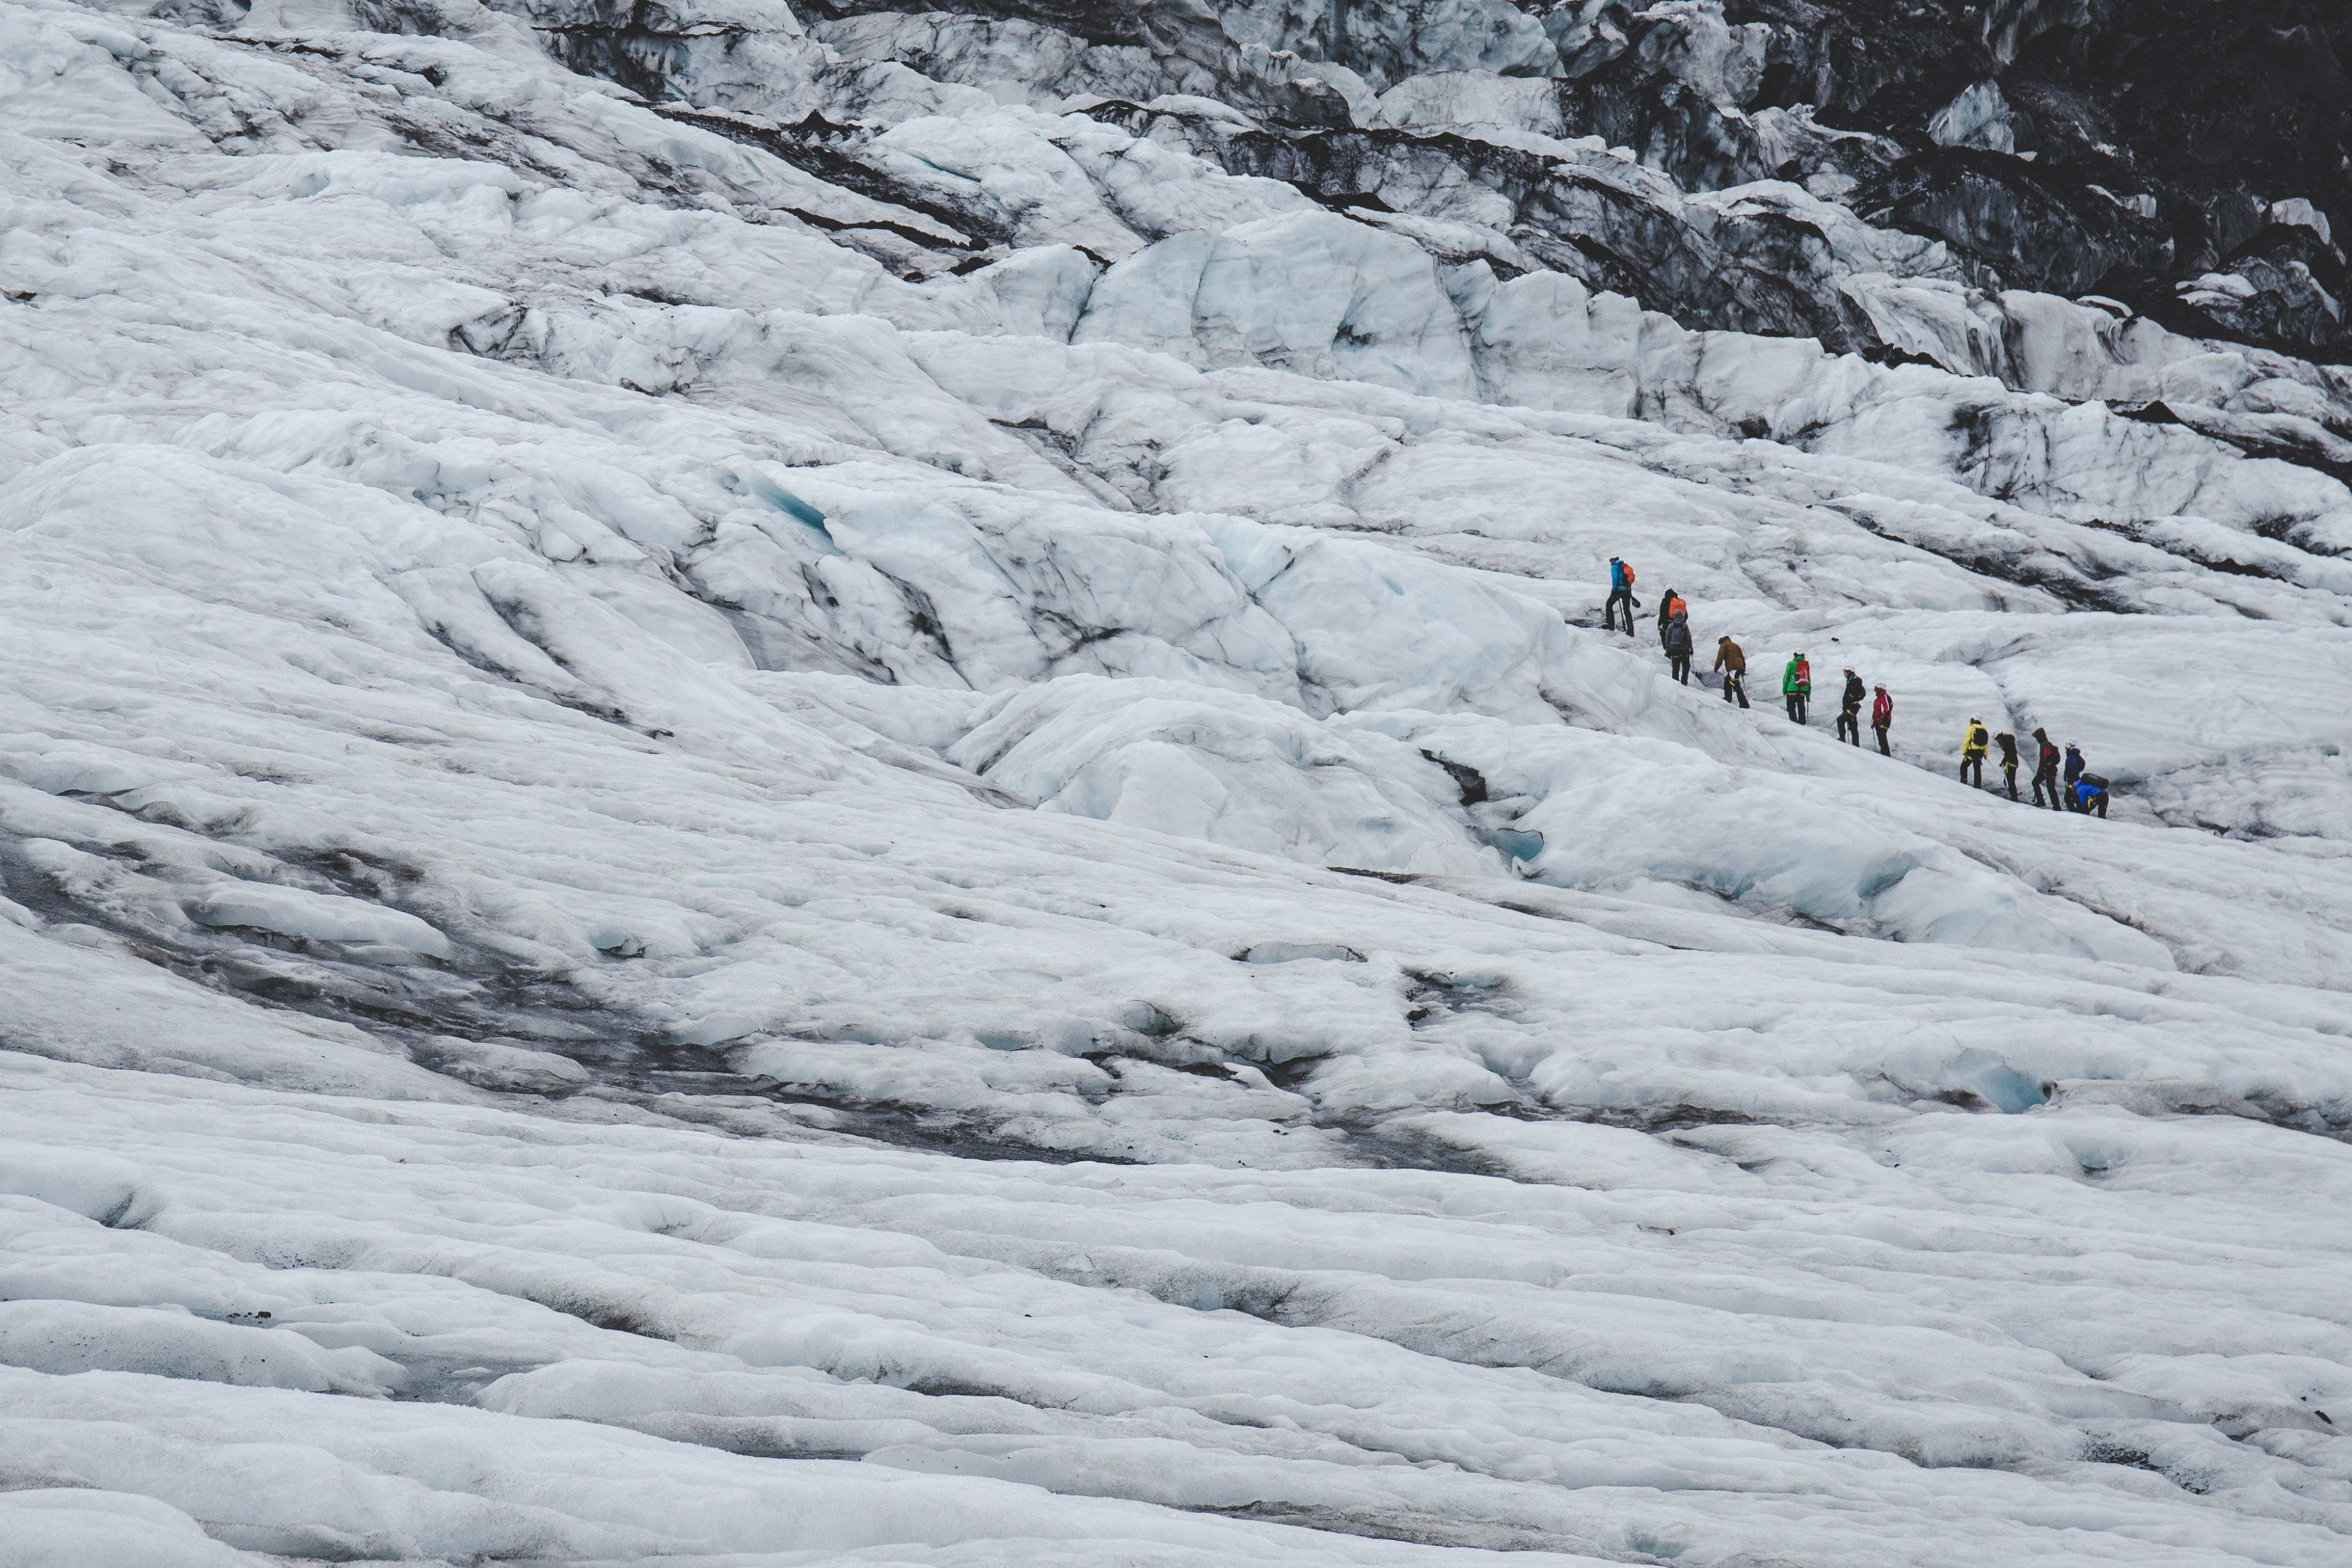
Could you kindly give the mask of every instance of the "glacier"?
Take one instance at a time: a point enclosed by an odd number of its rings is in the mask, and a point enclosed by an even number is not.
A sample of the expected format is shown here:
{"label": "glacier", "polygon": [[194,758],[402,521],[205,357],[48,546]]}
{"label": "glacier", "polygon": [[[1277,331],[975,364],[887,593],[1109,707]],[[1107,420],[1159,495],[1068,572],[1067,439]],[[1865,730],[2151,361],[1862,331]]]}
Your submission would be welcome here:
{"label": "glacier", "polygon": [[[1427,1565],[2342,1564],[2352,1529],[2352,402],[2331,174],[2292,121],[2331,89],[2284,80],[2241,151],[2256,185],[2196,190],[2121,100],[2095,159],[2060,110],[2136,26],[2097,4],[1927,5],[1861,67],[1844,0],[1292,5],[993,0],[902,13],[871,0],[0,0],[0,1561],[14,1568],[216,1568],[261,1563]],[[2112,816],[2040,811],[1957,776],[1965,722],[2082,744]],[[1845,669],[1895,694],[1891,758],[1830,734]],[[1689,601],[1701,674],[1671,680],[1648,616],[1669,588]],[[1639,570],[1636,635],[1601,626],[1613,555]],[[1812,723],[1781,716],[1777,674],[1800,651],[1813,668]],[[1753,708],[1725,702],[1710,649],[1745,647]]]}

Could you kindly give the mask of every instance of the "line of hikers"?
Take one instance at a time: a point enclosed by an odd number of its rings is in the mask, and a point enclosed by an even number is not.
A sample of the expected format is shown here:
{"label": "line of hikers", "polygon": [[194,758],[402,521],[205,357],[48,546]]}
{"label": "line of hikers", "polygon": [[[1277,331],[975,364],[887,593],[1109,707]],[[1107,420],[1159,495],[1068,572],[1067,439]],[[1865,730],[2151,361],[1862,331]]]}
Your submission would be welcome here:
{"label": "line of hikers", "polygon": [[[2035,805],[2106,816],[2109,801],[2107,779],[2089,773],[2080,749],[2071,742],[2063,748],[2062,785],[2062,752],[2039,726],[2032,731],[2036,746],[2036,766],[2031,781]],[[2020,763],[2018,740],[2010,732],[1990,733],[1980,719],[1971,716],[1964,731],[1960,778],[1983,788],[1983,767],[1990,747],[1999,748],[2004,785],[2011,800],[2021,800],[2016,780]]]}
{"label": "line of hikers", "polygon": [[[2109,801],[2107,779],[2089,773],[2078,747],[2069,742],[2062,752],[2042,728],[2035,728],[2036,766],[2031,780],[2035,805],[2106,816]],[[1866,698],[1870,700],[1870,722],[1880,754],[1892,756],[1889,736],[1894,712],[1894,700],[1885,685],[1867,688],[1853,668],[1845,668],[1837,738],[1859,747],[1861,710]],[[1983,764],[1991,748],[1998,747],[2006,791],[2011,800],[2021,800],[2016,777],[2021,763],[2018,740],[2011,732],[1990,733],[1979,717],[1971,716],[1964,731],[1960,779],[1983,788]],[[1657,609],[1658,634],[1675,679],[1687,687],[1694,650],[1686,602],[1670,588]],[[1634,570],[1618,557],[1611,557],[1611,593],[1604,607],[1604,628],[1617,630],[1621,613],[1625,635],[1633,634],[1633,613],[1641,603],[1633,595]],[[1719,637],[1713,669],[1721,675],[1724,700],[1749,708],[1745,684],[1747,663],[1744,649],[1728,635]],[[1798,725],[1807,725],[1811,683],[1810,661],[1801,650],[1784,667],[1781,689],[1789,718]]]}

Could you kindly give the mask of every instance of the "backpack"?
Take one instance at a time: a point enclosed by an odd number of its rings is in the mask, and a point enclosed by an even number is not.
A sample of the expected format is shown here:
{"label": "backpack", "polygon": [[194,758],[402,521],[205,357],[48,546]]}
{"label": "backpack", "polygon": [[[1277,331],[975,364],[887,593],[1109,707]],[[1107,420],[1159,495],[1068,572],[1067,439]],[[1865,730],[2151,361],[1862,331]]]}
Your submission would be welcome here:
{"label": "backpack", "polygon": [[1621,561],[1612,561],[1612,590],[1625,590],[1630,588],[1633,575],[1632,570]]}
{"label": "backpack", "polygon": [[1810,662],[1801,658],[1796,662],[1796,679],[1800,688],[1810,688]]}

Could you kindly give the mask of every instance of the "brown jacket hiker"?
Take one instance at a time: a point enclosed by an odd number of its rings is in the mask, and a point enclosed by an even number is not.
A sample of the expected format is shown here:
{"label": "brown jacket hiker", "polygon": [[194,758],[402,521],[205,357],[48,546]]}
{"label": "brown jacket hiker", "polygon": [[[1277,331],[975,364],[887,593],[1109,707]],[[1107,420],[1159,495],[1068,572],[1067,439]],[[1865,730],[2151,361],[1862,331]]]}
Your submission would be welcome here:
{"label": "brown jacket hiker", "polygon": [[1727,635],[1719,638],[1714,668],[1723,673],[1723,696],[1727,703],[1736,700],[1742,709],[1748,706],[1744,688],[1746,663],[1744,653],[1740,647]]}

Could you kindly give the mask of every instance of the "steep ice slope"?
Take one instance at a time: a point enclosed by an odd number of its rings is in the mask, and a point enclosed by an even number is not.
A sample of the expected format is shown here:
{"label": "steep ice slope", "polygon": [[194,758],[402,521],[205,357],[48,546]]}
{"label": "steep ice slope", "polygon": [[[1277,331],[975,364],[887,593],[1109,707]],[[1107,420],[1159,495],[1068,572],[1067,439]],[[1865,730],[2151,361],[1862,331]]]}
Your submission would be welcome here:
{"label": "steep ice slope", "polygon": [[[635,31],[466,7],[171,12],[45,3],[0,9],[0,1045],[2,1540],[28,1562],[1448,1562],[2334,1563],[2352,1531],[2347,1195],[2352,1021],[2352,496],[2331,468],[2339,373],[2044,296],[1992,292],[1792,184],[1698,195],[1659,166],[1494,116],[1572,36],[1504,8],[1400,22],[1299,64],[1283,21],[1237,6],[1182,48],[974,17],[663,12]],[[1816,276],[1873,321],[1940,323],[1934,365],[1837,353],[1699,299],[1678,321],[1552,265],[1493,208],[1607,186],[1727,248],[1681,253],[1706,277],[1790,212],[1837,237]],[[1517,193],[1421,164],[1423,200],[1328,204],[1296,163],[1378,116],[1531,161]],[[2113,821],[2030,812],[1948,776],[1968,716],[2081,741],[2119,791]],[[1597,623],[1613,552],[1749,648],[1759,706],[1742,712]],[[1899,694],[1893,762],[1779,717],[1770,671],[1801,646],[1827,687],[1848,661]],[[1696,48],[1674,81],[1738,66]]]}

